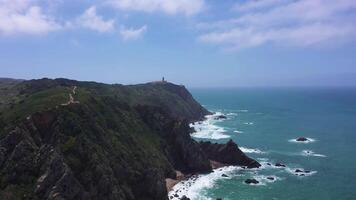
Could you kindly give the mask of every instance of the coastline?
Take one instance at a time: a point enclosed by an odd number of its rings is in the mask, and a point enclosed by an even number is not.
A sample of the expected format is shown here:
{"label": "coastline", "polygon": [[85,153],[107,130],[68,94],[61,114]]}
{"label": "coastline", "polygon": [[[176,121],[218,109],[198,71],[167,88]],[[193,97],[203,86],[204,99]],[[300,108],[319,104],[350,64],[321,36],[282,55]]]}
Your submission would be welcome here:
{"label": "coastline", "polygon": [[[167,192],[169,193],[169,192],[173,191],[174,186],[181,182],[182,181],[189,179],[193,174],[184,174],[180,171],[176,170],[176,179],[167,178],[165,179],[166,183]],[[216,169],[228,166],[230,166],[231,165],[224,164],[216,161],[210,160],[210,163],[213,170]]]}
{"label": "coastline", "polygon": [[172,191],[173,187],[180,182],[190,177],[191,175],[188,174],[184,174],[180,171],[176,170],[175,173],[176,171],[176,179],[167,178],[165,179],[166,183],[167,192],[168,192]]}

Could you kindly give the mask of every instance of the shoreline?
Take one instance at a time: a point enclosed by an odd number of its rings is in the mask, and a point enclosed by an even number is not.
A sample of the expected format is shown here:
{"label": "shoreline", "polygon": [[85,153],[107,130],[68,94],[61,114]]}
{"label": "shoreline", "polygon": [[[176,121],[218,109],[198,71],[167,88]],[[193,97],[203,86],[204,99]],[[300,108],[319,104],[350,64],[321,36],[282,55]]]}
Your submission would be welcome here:
{"label": "shoreline", "polygon": [[[184,174],[180,171],[176,170],[176,179],[167,178],[165,179],[167,191],[168,193],[172,191],[175,185],[176,185],[182,181],[189,179],[194,174]],[[210,160],[210,163],[213,170],[216,169],[228,166],[230,166],[231,165],[224,164],[216,161]]]}
{"label": "shoreline", "polygon": [[176,179],[167,178],[165,179],[166,183],[167,192],[170,193],[168,192],[172,191],[173,187],[180,182],[189,178],[190,176],[191,178],[191,174],[184,174],[180,171],[176,170],[175,173],[176,171]]}

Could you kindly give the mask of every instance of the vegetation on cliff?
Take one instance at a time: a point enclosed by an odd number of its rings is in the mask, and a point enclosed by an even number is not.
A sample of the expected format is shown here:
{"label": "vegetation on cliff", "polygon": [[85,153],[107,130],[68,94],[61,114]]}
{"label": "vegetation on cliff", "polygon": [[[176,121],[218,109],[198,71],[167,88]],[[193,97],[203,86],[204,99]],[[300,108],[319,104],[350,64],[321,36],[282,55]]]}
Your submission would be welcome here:
{"label": "vegetation on cliff", "polygon": [[167,192],[164,178],[175,178],[177,170],[187,173],[202,173],[211,171],[209,156],[205,154],[199,144],[190,138],[190,129],[188,124],[193,121],[201,120],[209,112],[193,99],[191,95],[184,87],[165,82],[151,83],[129,86],[104,84],[92,82],[82,82],[64,79],[42,79],[26,81],[0,81],[1,88],[0,107],[0,199],[93,199],[154,200],[167,199]]}

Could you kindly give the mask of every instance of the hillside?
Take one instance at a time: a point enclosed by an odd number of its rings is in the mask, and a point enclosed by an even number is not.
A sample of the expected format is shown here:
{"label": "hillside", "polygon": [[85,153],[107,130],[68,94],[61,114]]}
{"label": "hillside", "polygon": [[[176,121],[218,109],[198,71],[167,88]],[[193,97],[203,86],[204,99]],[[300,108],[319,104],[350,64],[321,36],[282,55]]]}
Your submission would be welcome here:
{"label": "hillside", "polygon": [[[112,85],[90,82],[82,82],[64,79],[39,79],[41,80],[19,81],[9,84],[1,84],[0,129],[0,199],[84,199],[163,200],[168,199],[165,178],[176,178],[175,169],[187,173],[205,173],[211,171],[210,156],[203,152],[199,144],[190,138],[189,122],[202,120],[209,112],[193,99],[192,95],[183,87],[169,83],[151,83],[125,86],[116,84]],[[204,149],[210,149],[205,144]]]}

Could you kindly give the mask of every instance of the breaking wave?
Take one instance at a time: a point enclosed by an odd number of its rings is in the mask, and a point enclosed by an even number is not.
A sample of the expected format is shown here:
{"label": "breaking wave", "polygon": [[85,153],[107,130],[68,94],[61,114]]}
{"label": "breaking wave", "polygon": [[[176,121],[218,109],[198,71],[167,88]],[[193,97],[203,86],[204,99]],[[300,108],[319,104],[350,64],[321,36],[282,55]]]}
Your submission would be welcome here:
{"label": "breaking wave", "polygon": [[217,119],[217,117],[223,115],[222,113],[218,112],[215,113],[211,115],[207,115],[205,120],[193,123],[190,124],[190,127],[194,128],[195,132],[191,134],[191,136],[196,138],[213,139],[219,139],[230,138],[230,136],[226,134],[227,130],[222,127],[215,124],[218,122],[223,120],[225,119]]}

